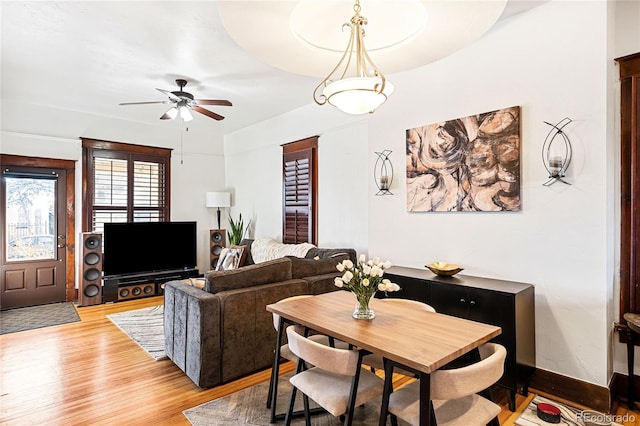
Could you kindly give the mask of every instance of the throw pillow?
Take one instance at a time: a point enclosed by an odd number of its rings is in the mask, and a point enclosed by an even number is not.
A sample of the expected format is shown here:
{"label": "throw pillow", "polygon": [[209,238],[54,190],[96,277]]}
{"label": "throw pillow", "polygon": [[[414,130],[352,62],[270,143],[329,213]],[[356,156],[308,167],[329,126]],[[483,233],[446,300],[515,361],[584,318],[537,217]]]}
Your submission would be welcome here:
{"label": "throw pillow", "polygon": [[224,248],[221,252],[216,267],[216,271],[237,269],[239,267],[242,255],[243,248]]}
{"label": "throw pillow", "polygon": [[248,253],[248,247],[245,245],[231,245],[230,248],[232,249],[236,249],[240,251],[240,257],[238,265],[238,267],[241,267],[246,265],[246,261]]}

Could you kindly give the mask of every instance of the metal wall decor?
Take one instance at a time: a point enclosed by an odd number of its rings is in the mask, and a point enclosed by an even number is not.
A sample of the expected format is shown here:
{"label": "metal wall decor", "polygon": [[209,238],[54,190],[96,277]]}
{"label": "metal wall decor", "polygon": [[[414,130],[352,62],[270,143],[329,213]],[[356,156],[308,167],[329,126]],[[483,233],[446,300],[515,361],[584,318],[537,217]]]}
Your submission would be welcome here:
{"label": "metal wall decor", "polygon": [[374,168],[374,180],[379,190],[375,195],[393,195],[389,189],[393,180],[393,167],[389,157],[392,151],[390,150],[384,150],[383,152],[374,152],[378,156]]}
{"label": "metal wall decor", "polygon": [[542,150],[542,158],[545,169],[549,172],[549,180],[542,185],[549,186],[558,181],[568,185],[572,185],[563,179],[571,161],[572,155],[572,149],[570,141],[567,135],[562,129],[572,121],[567,116],[555,125],[545,121],[544,123],[552,127],[545,139]]}

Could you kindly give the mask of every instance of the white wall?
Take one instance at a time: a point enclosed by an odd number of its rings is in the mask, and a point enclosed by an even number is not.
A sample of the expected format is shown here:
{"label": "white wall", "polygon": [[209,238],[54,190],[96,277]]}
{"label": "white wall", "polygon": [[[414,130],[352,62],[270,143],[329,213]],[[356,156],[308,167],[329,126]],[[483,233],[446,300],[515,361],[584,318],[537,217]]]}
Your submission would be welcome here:
{"label": "white wall", "polygon": [[215,211],[205,208],[205,192],[224,189],[224,166],[222,136],[206,120],[199,123],[191,122],[188,126],[188,131],[180,130],[180,121],[162,122],[152,126],[141,123],[118,120],[77,112],[15,102],[8,108],[3,108],[0,135],[0,153],[8,154],[72,160],[76,161],[76,231],[81,233],[81,211],[82,153],[80,137],[99,139],[173,149],[171,175],[172,220],[196,220],[198,229],[198,268],[203,271],[208,269],[209,261],[208,229],[217,227]]}
{"label": "white wall", "polygon": [[[608,120],[608,38],[607,3],[553,1],[503,21],[478,42],[449,57],[420,69],[388,76],[397,90],[377,112],[350,127],[340,123],[331,129],[330,113],[311,105],[225,137],[226,184],[235,188],[243,209],[257,213],[256,235],[279,237],[281,222],[280,144],[320,133],[320,142],[337,136],[354,150],[320,159],[320,165],[346,174],[330,181],[334,186],[347,177],[349,194],[365,198],[355,209],[341,210],[344,200],[326,191],[321,198],[321,240],[329,232],[368,222],[367,237],[345,240],[364,252],[390,259],[393,263],[420,268],[429,261],[444,260],[463,264],[466,274],[527,282],[536,285],[536,347],[538,367],[606,387],[610,372],[609,346],[611,329],[612,268],[615,241],[609,236],[612,231],[610,190],[615,172],[610,150],[612,132]],[[406,212],[405,169],[405,129],[515,105],[521,105],[521,213],[410,213]],[[568,116],[574,121],[565,129],[573,144],[574,155],[568,178],[572,185],[541,186],[548,178],[541,161],[542,144],[550,128],[543,121],[556,122]],[[375,151],[390,150],[395,173],[391,196],[374,196],[377,189],[372,181]],[[356,157],[367,161],[354,162]]]}
{"label": "white wall", "polygon": [[281,241],[282,229],[282,149],[280,145],[316,135],[320,135],[318,143],[319,169],[318,206],[319,214],[318,245],[322,247],[353,247],[362,253],[368,246],[367,236],[368,232],[367,194],[366,186],[370,179],[367,170],[368,157],[367,153],[368,137],[366,121],[359,117],[351,117],[329,108],[313,104],[225,136],[226,182],[235,194],[235,201],[232,210],[234,217],[240,213],[252,219],[252,237],[270,237]]}

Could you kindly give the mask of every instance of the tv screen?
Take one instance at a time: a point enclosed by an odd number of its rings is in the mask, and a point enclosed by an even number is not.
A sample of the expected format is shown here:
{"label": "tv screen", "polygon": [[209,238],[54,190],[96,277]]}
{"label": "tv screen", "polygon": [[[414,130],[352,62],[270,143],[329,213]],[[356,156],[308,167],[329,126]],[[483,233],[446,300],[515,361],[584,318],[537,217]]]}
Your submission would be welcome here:
{"label": "tv screen", "polygon": [[196,245],[196,222],[133,222],[129,223],[104,223],[104,248],[103,271],[105,276],[176,270],[195,269],[197,264]]}

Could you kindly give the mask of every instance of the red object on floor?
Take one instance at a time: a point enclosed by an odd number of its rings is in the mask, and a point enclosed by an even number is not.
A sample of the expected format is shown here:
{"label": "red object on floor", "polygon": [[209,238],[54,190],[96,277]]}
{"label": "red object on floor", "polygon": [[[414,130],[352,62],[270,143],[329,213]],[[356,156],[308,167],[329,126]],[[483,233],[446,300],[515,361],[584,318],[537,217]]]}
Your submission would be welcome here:
{"label": "red object on floor", "polygon": [[551,404],[545,403],[537,403],[537,414],[539,418],[547,422],[552,423],[559,423],[561,419],[561,413],[559,408]]}

